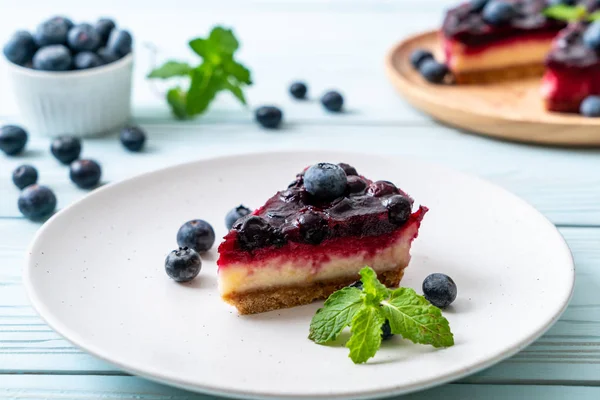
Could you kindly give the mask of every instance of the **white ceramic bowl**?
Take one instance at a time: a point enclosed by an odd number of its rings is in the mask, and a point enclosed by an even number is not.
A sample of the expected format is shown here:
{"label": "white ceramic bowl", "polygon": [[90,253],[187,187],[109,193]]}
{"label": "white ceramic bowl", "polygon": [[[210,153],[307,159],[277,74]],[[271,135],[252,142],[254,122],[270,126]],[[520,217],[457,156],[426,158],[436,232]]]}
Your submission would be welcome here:
{"label": "white ceramic bowl", "polygon": [[86,70],[62,72],[39,71],[19,66],[6,60],[9,77],[23,122],[31,133],[49,136],[68,134],[82,137],[97,136],[125,125],[129,120],[131,113],[131,98],[133,63],[133,55],[129,54],[124,58],[104,66]]}

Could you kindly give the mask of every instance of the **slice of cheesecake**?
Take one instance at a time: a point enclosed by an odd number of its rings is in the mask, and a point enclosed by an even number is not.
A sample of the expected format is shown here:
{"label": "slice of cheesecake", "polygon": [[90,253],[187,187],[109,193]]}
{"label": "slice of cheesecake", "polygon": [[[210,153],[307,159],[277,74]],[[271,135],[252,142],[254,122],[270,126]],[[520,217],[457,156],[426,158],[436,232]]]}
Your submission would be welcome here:
{"label": "slice of cheesecake", "polygon": [[389,287],[397,286],[410,260],[410,245],[417,236],[420,224],[428,208],[422,206],[413,211],[413,201],[408,195],[387,180],[374,182],[357,174],[355,169],[345,164],[340,164],[346,172],[344,193],[336,198],[324,201],[310,194],[305,187],[303,173],[298,174],[296,180],[286,189],[275,194],[260,208],[236,222],[219,247],[218,271],[220,291],[223,299],[237,308],[240,314],[251,314],[300,305],[327,298],[333,292],[356,281],[361,268],[368,265],[376,271],[380,280]]}

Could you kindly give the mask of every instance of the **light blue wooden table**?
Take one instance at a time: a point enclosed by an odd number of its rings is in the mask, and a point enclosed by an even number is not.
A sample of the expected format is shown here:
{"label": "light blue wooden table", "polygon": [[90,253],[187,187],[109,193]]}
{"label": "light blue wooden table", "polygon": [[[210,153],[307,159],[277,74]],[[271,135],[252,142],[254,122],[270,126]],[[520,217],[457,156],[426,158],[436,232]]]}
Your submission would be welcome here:
{"label": "light blue wooden table", "polygon": [[[136,34],[137,45],[134,119],[150,134],[146,152],[134,155],[124,152],[115,135],[85,141],[83,155],[101,161],[105,180],[111,182],[176,163],[221,154],[296,148],[333,148],[341,150],[362,150],[423,158],[480,176],[504,187],[527,200],[557,225],[572,249],[577,266],[576,290],[569,309],[553,328],[532,346],[499,365],[455,383],[406,397],[410,399],[493,399],[516,398],[553,399],[600,399],[600,189],[600,151],[536,147],[495,141],[443,128],[408,106],[394,91],[383,73],[383,57],[390,45],[408,34],[437,26],[448,0],[226,0],[216,1],[173,0],[166,2],[104,0],[101,4],[63,0],[44,2],[0,0],[0,38],[21,27],[32,28],[36,22],[56,13],[71,15],[76,20],[92,19],[110,13]],[[50,399],[141,399],[148,400],[208,398],[158,385],[127,374],[75,348],[47,327],[29,306],[21,281],[24,252],[39,226],[22,218],[16,207],[18,192],[9,180],[12,169],[23,162],[34,164],[40,170],[41,182],[54,188],[62,208],[87,194],[71,185],[67,172],[48,155],[49,139],[33,136],[25,156],[10,159],[0,156],[0,398]],[[149,67],[150,56],[143,44],[147,42],[157,45],[163,57],[177,56],[190,57],[185,47],[186,39],[206,33],[215,22],[233,26],[244,45],[239,57],[253,70],[255,84],[248,93],[252,106],[270,103],[283,107],[286,125],[280,131],[264,132],[253,122],[251,113],[223,94],[205,117],[185,124],[171,119],[168,110],[143,78]],[[308,82],[312,99],[331,87],[343,91],[349,113],[329,116],[316,102],[293,102],[286,93],[289,81],[299,78]],[[0,70],[0,123],[19,121],[4,73]]]}

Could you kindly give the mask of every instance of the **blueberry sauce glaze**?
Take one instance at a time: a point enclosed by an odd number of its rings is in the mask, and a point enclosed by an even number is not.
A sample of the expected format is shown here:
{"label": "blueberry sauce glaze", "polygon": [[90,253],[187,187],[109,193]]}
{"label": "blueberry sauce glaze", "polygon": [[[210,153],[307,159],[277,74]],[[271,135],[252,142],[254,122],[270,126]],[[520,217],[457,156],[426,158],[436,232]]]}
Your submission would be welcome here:
{"label": "blueberry sauce glaze", "polygon": [[583,39],[584,33],[589,25],[587,22],[579,22],[571,24],[558,35],[554,42],[553,46],[546,59],[546,66],[551,68],[560,70],[577,69],[577,73],[583,73],[582,69],[588,69],[592,72],[597,74],[600,63],[600,55],[597,50],[591,48],[585,45]]}

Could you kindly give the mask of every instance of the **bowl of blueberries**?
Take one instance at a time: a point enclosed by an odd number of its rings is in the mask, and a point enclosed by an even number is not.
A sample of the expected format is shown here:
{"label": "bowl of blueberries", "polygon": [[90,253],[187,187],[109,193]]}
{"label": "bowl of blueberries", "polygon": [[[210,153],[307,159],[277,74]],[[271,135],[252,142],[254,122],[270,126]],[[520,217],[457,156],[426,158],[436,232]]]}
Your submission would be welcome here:
{"label": "bowl of blueberries", "polygon": [[74,24],[69,18],[57,16],[40,23],[33,33],[23,30],[15,32],[3,45],[3,53],[16,101],[22,117],[32,132],[48,136],[69,134],[82,137],[99,135],[120,128],[128,122],[131,112],[131,95],[133,70],[132,37],[128,31],[117,27],[113,19],[101,18],[95,24],[85,23]]}

